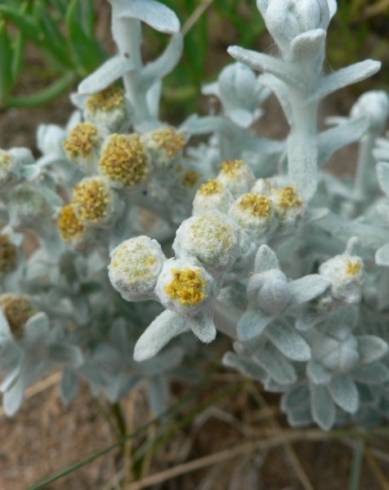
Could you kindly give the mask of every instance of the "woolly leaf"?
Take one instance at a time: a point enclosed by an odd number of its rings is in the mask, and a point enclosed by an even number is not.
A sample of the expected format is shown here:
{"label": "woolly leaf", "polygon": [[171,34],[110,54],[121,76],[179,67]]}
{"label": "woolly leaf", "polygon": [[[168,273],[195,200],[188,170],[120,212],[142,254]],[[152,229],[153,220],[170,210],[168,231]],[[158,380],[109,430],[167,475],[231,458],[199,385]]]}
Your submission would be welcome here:
{"label": "woolly leaf", "polygon": [[289,283],[289,290],[292,296],[294,303],[299,304],[311,301],[320,295],[325,292],[329,285],[329,281],[320,275],[318,274],[311,274],[296,280]]}
{"label": "woolly leaf", "polygon": [[323,365],[316,361],[312,360],[307,364],[306,371],[307,375],[313,383],[318,385],[325,384],[329,382],[331,378],[331,374]]}
{"label": "woolly leaf", "polygon": [[216,328],[212,319],[207,314],[195,320],[191,320],[189,323],[191,329],[194,334],[201,342],[206,343],[210,343],[214,341],[217,333]]}
{"label": "woolly leaf", "polygon": [[364,365],[360,366],[353,370],[353,378],[357,381],[368,384],[380,384],[385,382],[389,380],[389,371],[383,363],[376,362],[372,364]]}
{"label": "woolly leaf", "polygon": [[269,270],[275,269],[279,269],[279,262],[277,257],[273,250],[267,245],[262,245],[258,250],[255,259],[255,263],[254,268],[255,272],[260,273],[265,272]]}
{"label": "woolly leaf", "polygon": [[376,251],[375,257],[375,261],[377,265],[388,267],[389,265],[389,242],[381,247]]}
{"label": "woolly leaf", "polygon": [[345,375],[346,376],[339,376],[332,380],[329,386],[329,390],[332,397],[335,403],[341,408],[347,412],[353,414],[358,410],[359,404],[359,396],[357,388],[355,384],[349,376]]}
{"label": "woolly leaf", "polygon": [[296,371],[291,363],[270,344],[265,344],[258,349],[255,358],[256,362],[278,383],[281,385],[287,385],[295,383],[297,379]]}
{"label": "woolly leaf", "polygon": [[272,321],[273,317],[260,312],[260,310],[256,311],[252,310],[247,310],[243,315],[239,321],[238,326],[238,338],[242,341],[246,341],[251,340],[261,335],[265,329]]}
{"label": "woolly leaf", "polygon": [[327,431],[331,429],[335,422],[335,418],[336,412],[335,405],[332,399],[326,386],[322,385],[311,385],[310,390],[310,395],[312,415],[314,420],[322,429]]}
{"label": "woolly leaf", "polygon": [[131,60],[122,55],[117,55],[104,63],[94,72],[86,78],[79,84],[78,93],[82,95],[90,95],[102,91],[111,85],[133,69],[133,64]]}
{"label": "woolly leaf", "polygon": [[169,8],[161,3],[154,0],[111,0],[117,12],[117,16],[121,18],[132,18],[140,20],[156,30],[163,33],[173,34],[179,32],[180,26],[179,20],[175,13]]}
{"label": "woolly leaf", "polygon": [[288,358],[295,361],[308,361],[311,356],[310,347],[302,337],[297,332],[293,327],[285,323],[276,323],[266,330],[266,335],[277,349]]}
{"label": "woolly leaf", "polygon": [[389,196],[389,163],[385,162],[379,162],[377,165],[377,176],[379,184],[383,192],[388,196]]}
{"label": "woolly leaf", "polygon": [[376,361],[380,359],[387,353],[388,349],[388,345],[385,341],[378,337],[369,335],[358,336],[358,349],[360,356],[362,362],[366,363],[370,363]]}

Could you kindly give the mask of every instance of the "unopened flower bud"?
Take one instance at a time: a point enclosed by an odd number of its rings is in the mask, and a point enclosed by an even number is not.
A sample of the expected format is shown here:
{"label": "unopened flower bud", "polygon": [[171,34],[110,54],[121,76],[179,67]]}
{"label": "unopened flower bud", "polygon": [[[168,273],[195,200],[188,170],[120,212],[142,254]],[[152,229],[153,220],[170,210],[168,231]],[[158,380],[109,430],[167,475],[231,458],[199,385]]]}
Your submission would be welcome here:
{"label": "unopened flower bud", "polygon": [[249,296],[256,306],[257,305],[265,314],[274,315],[280,313],[286,308],[291,298],[287,278],[283,272],[277,269],[273,269],[266,272],[253,275],[248,284],[248,290]]}
{"label": "unopened flower bud", "polygon": [[363,263],[361,258],[357,256],[351,256],[347,254],[343,254],[334,257],[323,263],[319,269],[319,273],[331,282],[331,295],[336,299],[350,304],[357,303],[360,301],[362,294],[363,272]]}
{"label": "unopened flower bud", "polygon": [[351,112],[351,116],[356,118],[363,117],[367,118],[369,122],[369,126],[370,130],[377,134],[383,134],[389,118],[389,98],[386,92],[382,91],[370,91],[361,96],[353,107]]}
{"label": "unopened flower bud", "polygon": [[85,119],[110,133],[126,130],[129,124],[130,114],[130,108],[125,96],[125,91],[121,88],[116,86],[112,86],[100,92],[89,97],[86,102],[85,111]]}
{"label": "unopened flower bud", "polygon": [[76,164],[86,172],[91,173],[96,167],[101,140],[101,136],[97,127],[93,124],[89,122],[83,122],[73,128],[64,142],[64,149],[68,159]]}
{"label": "unopened flower bud", "polygon": [[305,211],[304,202],[295,188],[291,186],[287,186],[280,189],[275,188],[271,194],[271,198],[275,213],[282,223],[295,223],[297,219],[303,216]]}
{"label": "unopened flower bud", "polygon": [[168,166],[181,155],[186,143],[186,139],[183,133],[176,130],[176,129],[169,127],[165,127],[153,131],[142,136],[142,140],[153,163],[157,167],[161,167],[163,168]]}
{"label": "unopened flower bud", "polygon": [[24,327],[28,320],[38,312],[33,305],[31,300],[28,296],[12,294],[2,294],[0,297],[0,307],[9,325],[11,332],[16,339],[20,339],[23,335]]}
{"label": "unopened flower bud", "polygon": [[262,236],[269,230],[272,220],[273,210],[271,200],[266,196],[254,193],[246,193],[237,199],[231,207],[228,213],[244,231],[255,238],[258,238]]}
{"label": "unopened flower bud", "polygon": [[130,301],[138,301],[152,298],[154,290],[165,259],[163,252],[158,242],[145,236],[141,236],[127,240],[114,249],[111,254],[111,259],[109,267],[109,277],[112,284],[125,300]]}
{"label": "unopened flower bud", "polygon": [[193,203],[193,214],[198,215],[208,211],[216,210],[222,212],[227,212],[234,200],[231,192],[227,189],[223,183],[218,180],[209,180],[200,187],[195,196]]}
{"label": "unopened flower bud", "polygon": [[223,161],[221,170],[216,179],[224,184],[224,185],[232,194],[236,198],[243,193],[248,192],[255,182],[255,178],[249,166],[242,160]]}

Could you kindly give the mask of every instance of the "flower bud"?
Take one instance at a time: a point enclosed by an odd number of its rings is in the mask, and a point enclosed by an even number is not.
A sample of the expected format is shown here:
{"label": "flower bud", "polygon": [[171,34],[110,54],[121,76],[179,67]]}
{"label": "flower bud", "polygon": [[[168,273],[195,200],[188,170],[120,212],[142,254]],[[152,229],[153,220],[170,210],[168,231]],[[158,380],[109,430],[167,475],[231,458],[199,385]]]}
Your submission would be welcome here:
{"label": "flower bud", "polygon": [[363,263],[361,258],[357,256],[351,256],[347,254],[343,254],[334,257],[323,263],[319,269],[319,273],[331,282],[331,295],[336,299],[349,304],[358,303],[361,299],[362,293],[363,271]]}
{"label": "flower bud", "polygon": [[28,320],[38,312],[33,305],[30,298],[28,296],[11,294],[0,294],[0,307],[9,325],[11,332],[16,339],[20,339],[23,335],[24,327]]}
{"label": "flower bud", "polygon": [[238,233],[236,228],[232,222],[223,214],[216,212],[211,212],[198,216],[185,220],[177,230],[173,248],[177,256],[182,258],[189,257],[193,257],[199,260],[205,267],[211,271],[220,272],[231,267],[238,255]]}
{"label": "flower bud", "polygon": [[370,91],[361,96],[353,107],[350,115],[355,118],[364,117],[368,119],[369,123],[369,127],[371,131],[377,134],[383,134],[389,118],[389,98],[385,91]]}
{"label": "flower bud", "polygon": [[120,187],[132,187],[143,182],[148,178],[150,171],[149,159],[145,151],[145,148],[139,135],[135,134],[130,135],[116,134],[112,134],[105,141],[99,163],[99,172],[108,179],[113,186]]}
{"label": "flower bud", "polygon": [[182,152],[186,144],[186,139],[183,133],[176,130],[176,129],[169,127],[165,127],[153,131],[142,136],[142,140],[153,163],[157,167],[161,167],[163,168],[168,166],[177,158],[182,155]]}
{"label": "flower bud", "polygon": [[229,211],[229,214],[239,226],[251,236],[254,238],[259,238],[265,234],[269,229],[272,221],[273,211],[271,200],[267,197],[263,195],[254,193],[246,193],[237,199],[231,207]]}
{"label": "flower bud", "polygon": [[248,286],[248,292],[251,299],[262,311],[269,315],[275,315],[281,313],[287,306],[291,298],[287,278],[283,272],[277,269],[273,269],[266,272],[253,275],[249,281]]}
{"label": "flower bud", "polygon": [[87,234],[87,227],[81,222],[77,216],[73,204],[68,204],[63,207],[60,212],[57,220],[57,224],[58,230],[63,241],[77,248],[79,246],[83,244],[86,238]]}
{"label": "flower bud", "polygon": [[0,187],[8,184],[13,183],[17,180],[18,173],[21,168],[25,165],[33,163],[34,159],[31,151],[25,148],[13,148],[7,151],[0,149]]}
{"label": "flower bud", "polygon": [[86,102],[85,109],[85,119],[110,133],[126,130],[129,125],[130,115],[130,108],[125,96],[125,91],[121,88],[116,86],[112,86],[100,92],[89,97]]}
{"label": "flower bud", "polygon": [[17,262],[17,248],[7,235],[0,235],[0,277],[5,275],[12,271],[16,268]]}
{"label": "flower bud", "polygon": [[74,189],[72,201],[72,205],[79,220],[84,224],[102,226],[107,225],[113,218],[116,206],[115,196],[113,192],[105,179],[101,177],[86,178],[79,182]]}
{"label": "flower bud", "polygon": [[125,300],[130,301],[138,301],[152,298],[154,290],[165,259],[163,252],[158,242],[145,236],[141,236],[127,240],[114,249],[111,254],[111,260],[109,266],[109,277],[112,284]]}
{"label": "flower bud", "polygon": [[234,200],[231,192],[227,189],[223,183],[218,180],[209,180],[200,187],[195,196],[193,203],[193,214],[198,215],[208,211],[216,210],[222,212],[227,212]]}
{"label": "flower bud", "polygon": [[84,122],[75,126],[70,132],[64,143],[64,149],[67,157],[81,168],[88,173],[92,173],[96,166],[101,140],[101,136],[97,127],[93,124],[89,122]]}
{"label": "flower bud", "polygon": [[210,302],[214,298],[215,283],[212,277],[207,273],[205,269],[194,262],[186,259],[171,259],[166,261],[163,267],[156,286],[156,293],[160,301],[166,308],[181,314],[194,315],[204,308],[208,307]]}
{"label": "flower bud", "polygon": [[320,29],[326,30],[330,21],[330,12],[327,0],[269,0],[265,2],[262,0],[257,0],[258,6],[262,12],[267,27],[270,33],[277,43],[282,51],[289,52],[291,41],[299,35],[311,30]]}
{"label": "flower bud", "polygon": [[217,176],[217,180],[223,183],[226,188],[230,191],[232,195],[236,198],[243,193],[248,192],[255,182],[255,178],[249,166],[242,160],[223,161],[221,170]]}
{"label": "flower bud", "polygon": [[274,188],[271,194],[271,198],[274,208],[275,213],[281,222],[289,224],[295,223],[300,218],[303,216],[305,211],[304,202],[295,188],[291,186],[287,186],[280,189]]}

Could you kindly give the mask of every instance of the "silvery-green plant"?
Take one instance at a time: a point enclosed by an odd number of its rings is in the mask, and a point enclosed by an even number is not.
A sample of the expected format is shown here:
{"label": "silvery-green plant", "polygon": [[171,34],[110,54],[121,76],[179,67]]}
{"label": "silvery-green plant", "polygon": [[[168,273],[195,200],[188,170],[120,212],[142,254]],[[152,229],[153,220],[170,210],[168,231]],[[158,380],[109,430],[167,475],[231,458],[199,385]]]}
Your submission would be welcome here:
{"label": "silvery-green plant", "polygon": [[[76,109],[65,128],[49,125],[38,127],[37,146],[43,154],[36,160],[26,148],[0,151],[1,218],[4,225],[0,235],[1,312],[0,359],[6,413],[13,414],[21,404],[25,388],[52,369],[63,369],[62,396],[67,403],[75,397],[80,380],[87,380],[93,392],[115,402],[140,383],[148,388],[151,407],[161,413],[168,402],[168,380],[185,372],[186,363],[194,364],[200,351],[211,351],[213,342],[222,335],[231,338],[233,348],[223,356],[223,364],[261,382],[267,390],[282,394],[282,408],[292,426],[316,423],[326,430],[343,423],[376,424],[388,416],[389,366],[386,323],[389,304],[388,240],[389,142],[383,137],[389,117],[389,98],[384,91],[369,92],[359,99],[347,117],[328,117],[329,129],[320,130],[319,111],[321,100],[337,90],[377,73],[381,63],[369,60],[327,75],[324,68],[326,31],[337,8],[335,0],[258,0],[258,7],[279,50],[278,57],[234,47],[228,50],[236,61],[223,69],[217,81],[204,86],[204,95],[219,98],[219,107],[204,115],[191,115],[177,128],[160,121],[159,106],[163,79],[179,61],[184,43],[176,14],[155,0],[112,0],[112,35],[119,52],[83,81],[71,97]],[[255,124],[264,113],[264,101],[274,92],[291,128],[284,142],[261,137],[255,132]],[[356,141],[360,147],[354,178],[331,174],[323,168],[337,150]],[[141,52],[143,23],[172,37],[159,59],[145,64]]]}

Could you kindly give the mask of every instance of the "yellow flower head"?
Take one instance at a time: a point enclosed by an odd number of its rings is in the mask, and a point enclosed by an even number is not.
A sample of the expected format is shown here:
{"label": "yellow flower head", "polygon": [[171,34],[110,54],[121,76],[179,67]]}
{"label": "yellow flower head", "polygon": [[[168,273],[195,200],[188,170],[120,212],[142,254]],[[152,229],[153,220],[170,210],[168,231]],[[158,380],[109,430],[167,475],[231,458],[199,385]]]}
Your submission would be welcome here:
{"label": "yellow flower head", "polygon": [[199,194],[203,196],[210,196],[223,193],[224,187],[222,183],[216,180],[209,180],[201,186],[199,190]]}
{"label": "yellow flower head", "polygon": [[123,106],[125,102],[125,97],[124,90],[120,87],[116,86],[112,86],[100,92],[89,97],[86,104],[86,108],[93,114],[99,111],[106,112],[110,112]]}
{"label": "yellow flower head", "polygon": [[207,283],[203,277],[199,269],[185,268],[183,269],[172,269],[173,280],[168,284],[164,288],[167,295],[172,299],[177,301],[184,306],[194,306],[200,303],[205,299]]}
{"label": "yellow flower head", "polygon": [[99,225],[104,223],[110,217],[113,201],[113,197],[112,192],[107,183],[102,177],[93,177],[82,180],[75,188],[73,195],[72,203],[77,216],[82,223]]}
{"label": "yellow flower head", "polygon": [[346,266],[346,273],[348,276],[355,277],[359,275],[362,269],[362,262],[359,260],[348,260]]}
{"label": "yellow flower head", "polygon": [[79,124],[74,128],[72,130],[67,138],[64,142],[64,148],[67,155],[70,160],[74,160],[80,158],[86,158],[92,155],[98,147],[99,143],[99,138],[98,131],[95,125],[89,122],[84,122]]}
{"label": "yellow flower head", "polygon": [[145,181],[149,173],[149,162],[142,142],[139,136],[135,134],[131,135],[113,134],[108,139],[104,147],[99,164],[100,173],[105,176],[113,183],[130,187]]}
{"label": "yellow flower head", "polygon": [[241,197],[239,201],[239,205],[240,209],[247,212],[253,216],[257,218],[267,218],[271,216],[272,211],[271,202],[269,198],[265,196],[259,194],[253,193],[246,193]]}
{"label": "yellow flower head", "polygon": [[295,208],[299,208],[303,205],[303,201],[300,197],[296,189],[292,186],[288,186],[280,190],[277,203],[281,208],[286,209]]}
{"label": "yellow flower head", "polygon": [[222,163],[221,172],[221,174],[229,177],[232,178],[239,176],[242,171],[245,167],[246,165],[244,161],[242,160],[230,160]]}
{"label": "yellow flower head", "polygon": [[174,128],[162,128],[154,131],[151,135],[152,140],[155,145],[159,148],[163,150],[167,157],[171,160],[175,158],[179,153],[185,147],[186,141],[184,134],[175,130]]}
{"label": "yellow flower head", "polygon": [[11,241],[9,237],[5,235],[0,235],[0,276],[8,273],[12,271],[16,267],[17,261],[17,249],[15,245]]}
{"label": "yellow flower head", "polygon": [[85,234],[86,228],[84,224],[79,220],[77,216],[73,204],[68,204],[61,209],[57,222],[58,229],[63,240],[66,241],[76,240],[80,238]]}
{"label": "yellow flower head", "polygon": [[4,315],[7,320],[13,335],[17,338],[21,338],[23,334],[23,327],[29,319],[37,313],[36,309],[33,305],[29,297],[27,296],[11,294],[2,294],[0,297],[0,307],[2,310]]}
{"label": "yellow flower head", "polygon": [[186,171],[182,179],[182,184],[186,187],[190,188],[194,188],[199,181],[200,179],[200,175],[196,172],[192,170]]}

